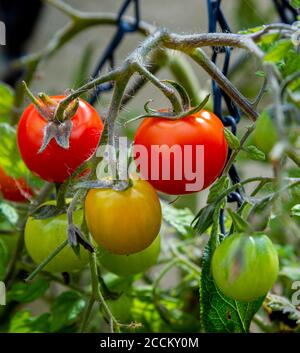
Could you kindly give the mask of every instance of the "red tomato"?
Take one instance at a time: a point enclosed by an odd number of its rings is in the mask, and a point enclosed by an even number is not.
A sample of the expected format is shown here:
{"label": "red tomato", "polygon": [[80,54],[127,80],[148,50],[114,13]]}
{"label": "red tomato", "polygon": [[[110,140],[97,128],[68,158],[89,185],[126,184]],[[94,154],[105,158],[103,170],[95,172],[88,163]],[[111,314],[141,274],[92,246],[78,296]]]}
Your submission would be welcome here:
{"label": "red tomato", "polygon": [[33,195],[32,191],[23,178],[15,179],[6,174],[4,170],[0,167],[0,192],[2,195],[4,199],[11,201],[18,202],[22,202],[26,201]]}
{"label": "red tomato", "polygon": [[[211,185],[221,173],[226,163],[228,149],[225,137],[222,123],[218,117],[212,113],[202,109],[200,112],[194,114],[177,120],[173,120],[161,118],[146,118],[139,127],[135,135],[134,144],[134,153],[136,162],[143,178],[148,180],[156,189],[168,194],[174,195],[187,194],[199,191]],[[141,150],[142,145],[146,147],[148,155]],[[200,146],[203,146],[202,153],[201,154]],[[169,175],[167,169],[164,169],[169,166]]]}
{"label": "red tomato", "polygon": [[[18,128],[18,144],[22,158],[29,169],[34,173],[43,179],[52,182],[62,182],[68,178],[81,164],[92,156],[98,144],[103,128],[102,122],[96,110],[86,102],[80,99],[80,103],[77,112],[72,118],[73,125],[70,137],[70,147],[67,149],[61,148],[53,138],[43,152],[38,153],[43,141],[43,133],[47,122],[39,113],[33,104],[30,104],[23,113],[20,120]],[[50,98],[58,102],[64,98],[64,96],[55,96]]]}

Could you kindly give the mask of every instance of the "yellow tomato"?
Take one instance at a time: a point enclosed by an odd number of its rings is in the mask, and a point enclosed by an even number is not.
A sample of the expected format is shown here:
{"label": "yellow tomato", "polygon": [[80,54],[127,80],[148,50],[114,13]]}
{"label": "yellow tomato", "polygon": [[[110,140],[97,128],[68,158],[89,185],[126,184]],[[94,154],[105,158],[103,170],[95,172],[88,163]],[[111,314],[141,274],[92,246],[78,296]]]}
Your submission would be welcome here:
{"label": "yellow tomato", "polygon": [[96,242],[103,248],[114,254],[127,255],[141,251],[148,247],[158,235],[160,229],[162,216],[160,203],[157,195],[153,187],[146,181],[140,179],[132,181],[132,186],[122,191],[118,191],[110,189],[91,189],[88,193],[85,202],[85,214],[88,227],[91,234]]}

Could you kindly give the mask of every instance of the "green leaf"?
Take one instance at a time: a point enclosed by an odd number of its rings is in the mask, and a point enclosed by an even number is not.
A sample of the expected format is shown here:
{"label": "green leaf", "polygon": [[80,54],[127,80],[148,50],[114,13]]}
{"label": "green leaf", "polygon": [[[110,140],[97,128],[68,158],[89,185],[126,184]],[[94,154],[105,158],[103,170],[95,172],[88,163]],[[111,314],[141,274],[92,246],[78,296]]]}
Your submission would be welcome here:
{"label": "green leaf", "polygon": [[194,218],[194,216],[192,212],[189,208],[175,208],[174,206],[170,205],[165,202],[162,202],[162,211],[164,220],[169,224],[181,235],[185,236],[193,233],[193,229],[191,225],[192,222]]}
{"label": "green leaf", "polygon": [[[285,59],[284,65],[281,67],[281,71],[283,75],[284,79],[285,78],[289,76],[298,71],[299,71],[300,63],[300,56],[298,51],[294,49],[293,50],[289,50],[289,52]],[[297,83],[298,80],[294,80],[289,86],[289,88],[293,87],[293,82]]]}
{"label": "green leaf", "polygon": [[290,0],[291,7],[292,5],[295,9],[299,9],[300,7],[300,0]]}
{"label": "green leaf", "polygon": [[254,145],[251,145],[243,147],[243,150],[247,153],[248,157],[255,160],[264,161],[266,158],[265,153],[260,150],[255,146]]}
{"label": "green leaf", "polygon": [[77,320],[80,314],[83,310],[85,306],[85,301],[80,293],[73,291],[68,291],[63,293],[58,297],[56,299],[53,304],[51,308],[51,331],[54,332],[58,331],[63,328],[72,324]]}
{"label": "green leaf", "polygon": [[291,216],[293,216],[300,217],[300,204],[297,204],[293,206],[291,210]]}
{"label": "green leaf", "polygon": [[230,148],[230,149],[235,150],[239,148],[240,144],[239,140],[229,129],[225,128],[224,129],[225,137]]}
{"label": "green leaf", "polygon": [[209,194],[207,199],[207,203],[211,203],[215,201],[218,196],[227,189],[229,184],[229,180],[227,176],[221,176],[214,184],[210,189]]}
{"label": "green leaf", "polygon": [[266,75],[264,71],[260,70],[259,70],[255,72],[255,75],[259,77],[265,77]]}
{"label": "green leaf", "polygon": [[28,172],[28,170],[22,160],[21,160],[17,144],[16,136],[16,132],[14,128],[9,125],[4,123],[0,123],[0,134],[1,138],[0,141],[0,164],[9,175],[16,178],[23,176]]}
{"label": "green leaf", "polygon": [[14,300],[23,303],[27,303],[31,302],[44,295],[44,293],[48,290],[49,286],[49,282],[44,279],[41,278],[31,283],[26,283],[22,282],[14,283],[9,293],[8,294],[8,299],[10,300]]}
{"label": "green leaf", "polygon": [[257,27],[252,27],[247,29],[238,31],[239,34],[250,34],[258,32],[262,30],[263,28],[263,26],[255,26]]}
{"label": "green leaf", "polygon": [[201,319],[202,325],[206,332],[215,332],[242,333],[248,332],[252,318],[261,306],[264,298],[261,298],[252,302],[240,302],[231,299],[222,294],[215,284],[211,272],[212,245],[210,240],[204,251],[202,263],[202,272],[200,282],[200,293]]}
{"label": "green leaf", "polygon": [[45,313],[39,316],[35,317],[31,316],[31,312],[27,311],[20,311],[15,314],[12,318],[10,322],[9,333],[44,333],[49,332],[49,313]]}
{"label": "green leaf", "polygon": [[267,48],[267,50],[272,46],[273,46],[276,40],[277,42],[280,38],[280,36],[279,32],[274,32],[276,33],[268,33],[261,37],[259,41],[259,43],[263,45],[263,47]]}
{"label": "green leaf", "polygon": [[235,6],[234,9],[235,10],[234,17],[235,24],[237,25],[237,28],[247,28],[266,23],[270,23],[270,15],[272,15],[271,11],[269,6],[261,6],[262,2],[258,0],[249,0],[245,1],[234,1]]}
{"label": "green leaf", "polygon": [[13,106],[14,98],[14,93],[11,87],[7,85],[4,83],[0,82],[0,122],[7,122],[9,119],[11,111]]}
{"label": "green leaf", "polygon": [[3,279],[5,276],[6,272],[6,268],[8,257],[9,252],[8,251],[7,247],[5,243],[1,238],[0,241],[0,280],[4,280]]}
{"label": "green leaf", "polygon": [[279,276],[288,278],[289,279],[293,282],[296,281],[300,281],[300,269],[298,265],[293,265],[295,266],[284,266],[280,271]]}
{"label": "green leaf", "polygon": [[264,58],[264,61],[269,62],[277,62],[281,60],[286,56],[288,51],[293,48],[293,43],[288,39],[284,39],[286,40],[281,40],[275,43],[275,45],[271,47],[271,48],[267,53]]}
{"label": "green leaf", "polygon": [[15,208],[8,204],[0,201],[0,221],[2,222],[6,220],[13,225],[17,223],[18,219],[18,214],[15,209]]}
{"label": "green leaf", "polygon": [[250,228],[250,226],[247,221],[246,221],[237,213],[232,210],[233,209],[228,208],[227,212],[228,212],[232,220],[236,232],[247,232]]}
{"label": "green leaf", "polygon": [[194,227],[200,235],[202,234],[212,225],[214,212],[217,205],[216,203],[211,203],[206,206],[200,210],[195,218],[192,223]]}

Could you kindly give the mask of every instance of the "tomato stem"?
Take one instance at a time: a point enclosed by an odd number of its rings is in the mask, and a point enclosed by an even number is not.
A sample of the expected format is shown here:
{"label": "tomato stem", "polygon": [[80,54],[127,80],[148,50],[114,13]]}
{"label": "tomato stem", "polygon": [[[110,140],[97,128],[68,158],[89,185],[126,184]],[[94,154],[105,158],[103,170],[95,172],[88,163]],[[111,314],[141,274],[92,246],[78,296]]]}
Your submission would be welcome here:
{"label": "tomato stem", "polygon": [[38,265],[35,269],[25,280],[25,282],[28,282],[35,278],[37,274],[41,272],[53,258],[61,252],[68,244],[68,239],[67,239],[62,243],[46,258]]}
{"label": "tomato stem", "polygon": [[47,119],[48,118],[44,108],[41,103],[33,94],[28,87],[25,81],[22,81],[22,84],[25,92],[28,97],[34,105],[38,111],[43,117]]}

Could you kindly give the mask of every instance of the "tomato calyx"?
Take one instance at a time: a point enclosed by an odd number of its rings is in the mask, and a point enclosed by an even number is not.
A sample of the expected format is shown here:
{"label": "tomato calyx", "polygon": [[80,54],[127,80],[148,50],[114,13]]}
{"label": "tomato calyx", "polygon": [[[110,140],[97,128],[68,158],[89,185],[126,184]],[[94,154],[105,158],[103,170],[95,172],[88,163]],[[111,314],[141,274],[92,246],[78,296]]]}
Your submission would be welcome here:
{"label": "tomato calyx", "polygon": [[[81,245],[90,252],[94,252],[95,250],[93,246],[86,238],[78,227],[71,222],[68,226],[67,232],[68,236],[68,241],[75,253],[78,257],[80,254],[80,245]],[[59,207],[53,204],[45,204],[38,207],[31,216],[36,220],[44,220],[58,216],[66,213],[69,205],[65,203],[64,207]]]}
{"label": "tomato calyx", "polygon": [[153,100],[149,100],[145,103],[144,107],[145,113],[127,121],[124,125],[126,125],[140,119],[149,118],[160,118],[173,120],[177,120],[188,116],[196,113],[203,109],[209,100],[210,94],[209,94],[195,107],[191,107],[190,100],[185,88],[176,82],[171,80],[162,80],[162,82],[166,82],[173,86],[177,91],[181,99],[183,110],[181,113],[177,114],[173,111],[169,110],[166,111],[162,110],[156,110],[149,107],[149,105]]}
{"label": "tomato calyx", "polygon": [[93,246],[85,237],[77,226],[73,224],[69,224],[68,227],[68,241],[73,250],[77,256],[80,256],[80,245],[81,245],[87,250],[92,253],[96,251],[95,250]]}
{"label": "tomato calyx", "polygon": [[54,138],[58,145],[64,149],[69,149],[69,141],[72,130],[73,125],[71,119],[76,113],[78,109],[79,105],[79,98],[77,98],[69,103],[69,104],[63,112],[62,116],[58,116],[57,112],[59,107],[59,102],[53,99],[44,93],[39,93],[37,99],[29,89],[23,80],[23,84],[25,92],[39,113],[47,122],[47,124],[44,129],[44,135],[42,144],[38,152],[39,154],[43,152],[48,145],[50,141]]}

